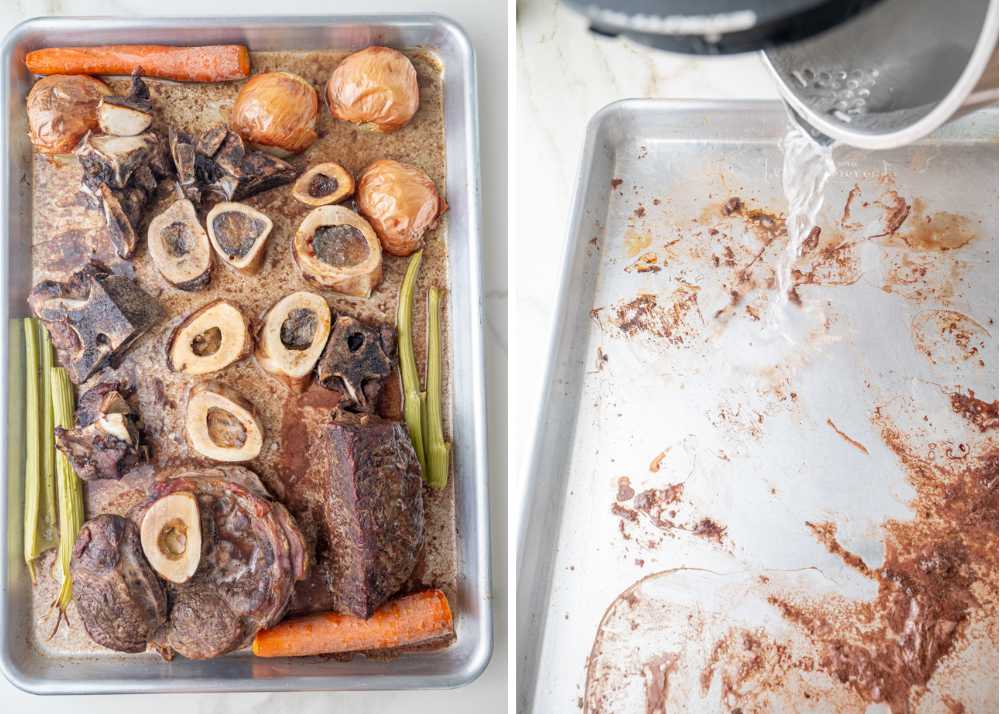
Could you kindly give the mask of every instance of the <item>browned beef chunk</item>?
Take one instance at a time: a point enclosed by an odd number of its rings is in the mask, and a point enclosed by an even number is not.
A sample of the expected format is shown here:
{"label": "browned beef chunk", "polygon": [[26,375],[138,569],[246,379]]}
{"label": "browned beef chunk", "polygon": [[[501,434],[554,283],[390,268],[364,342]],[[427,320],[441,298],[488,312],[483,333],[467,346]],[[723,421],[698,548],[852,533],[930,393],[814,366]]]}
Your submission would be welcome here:
{"label": "browned beef chunk", "polygon": [[162,319],[163,311],[158,302],[140,288],[136,282],[123,276],[109,274],[104,268],[91,264],[74,274],[65,282],[46,280],[36,284],[27,299],[35,316],[43,322],[50,334],[61,364],[66,367],[73,382],[79,384],[104,366],[117,360],[137,338]]}
{"label": "browned beef chunk", "polygon": [[65,454],[79,477],[84,480],[105,479],[118,479],[145,458],[146,450],[141,444],[138,423],[138,415],[127,400],[131,392],[125,384],[117,382],[98,383],[80,397],[75,416],[76,425],[73,429],[55,428],[56,446]]}
{"label": "browned beef chunk", "polygon": [[348,316],[338,316],[324,351],[317,364],[317,374],[319,382],[326,388],[337,391],[342,395],[341,406],[345,409],[358,412],[373,412],[384,384],[395,372],[397,348],[395,328],[384,324],[367,324]]}
{"label": "browned beef chunk", "polygon": [[[413,571],[423,539],[424,517],[420,467],[405,427],[401,423],[385,421],[369,415],[342,414],[326,427],[323,440],[310,444],[308,458],[322,464],[323,481],[312,481],[308,487],[323,489],[318,495],[325,504],[317,535],[317,551],[314,575],[297,587],[292,609],[296,611],[333,610],[366,618],[398,591]],[[296,502],[304,502],[303,494],[290,494]]]}
{"label": "browned beef chunk", "polygon": [[214,657],[246,646],[259,630],[276,624],[286,613],[295,581],[305,577],[309,562],[304,539],[294,521],[283,506],[271,500],[256,475],[241,466],[221,467],[179,472],[152,485],[150,500],[129,515],[140,523],[147,508],[158,498],[181,491],[195,493],[199,504],[203,549],[198,568],[193,577],[184,584],[169,584],[173,604],[167,624],[157,634],[153,645],[167,658],[173,651],[194,660]]}
{"label": "browned beef chunk", "polygon": [[117,515],[102,514],[84,523],[76,540],[70,567],[75,601],[86,631],[95,642],[111,649],[126,652],[143,652],[153,632],[166,620],[167,602],[163,587],[143,556],[138,529],[132,521]]}

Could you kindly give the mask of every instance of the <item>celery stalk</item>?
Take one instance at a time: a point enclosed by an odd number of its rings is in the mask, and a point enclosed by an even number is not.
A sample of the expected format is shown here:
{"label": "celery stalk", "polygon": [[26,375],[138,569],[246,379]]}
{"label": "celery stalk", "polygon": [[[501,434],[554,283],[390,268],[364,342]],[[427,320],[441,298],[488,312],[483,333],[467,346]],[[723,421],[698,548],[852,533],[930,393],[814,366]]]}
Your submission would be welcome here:
{"label": "celery stalk", "polygon": [[54,421],[51,382],[49,377],[50,371],[55,365],[54,350],[49,333],[43,325],[38,325],[41,336],[42,366],[41,379],[43,389],[42,440],[42,508],[43,520],[42,543],[44,549],[55,547],[58,541],[58,522],[56,505]]}
{"label": "celery stalk", "polygon": [[440,326],[440,293],[437,287],[430,287],[428,300],[427,339],[426,408],[426,431],[428,438],[424,448],[428,464],[428,485],[436,489],[444,489],[448,480],[450,462],[451,444],[444,440],[441,409],[442,393],[442,360]]}
{"label": "celery stalk", "polygon": [[[57,598],[53,605],[58,607],[59,613],[53,634],[66,614],[67,607],[72,598],[72,585],[70,573],[70,562],[75,541],[84,520],[84,511],[82,485],[62,451],[56,453],[56,475],[59,522],[59,539],[57,560],[62,577],[62,584]],[[56,425],[65,428],[72,428],[74,408],[74,399],[73,388],[65,369],[56,367],[50,370],[51,385],[54,409],[54,420]]]}
{"label": "celery stalk", "polygon": [[405,423],[423,473],[426,479],[427,467],[422,436],[420,382],[416,367],[412,336],[412,308],[413,294],[423,251],[417,251],[410,259],[400,291],[397,313],[397,322],[401,375],[403,384],[403,407]]}
{"label": "celery stalk", "polygon": [[27,318],[23,321],[26,349],[25,381],[26,387],[25,433],[26,455],[24,486],[24,557],[33,583],[36,582],[35,561],[42,550],[40,540],[40,511],[42,492],[42,479],[41,400],[42,396],[39,381],[39,328],[34,319]]}

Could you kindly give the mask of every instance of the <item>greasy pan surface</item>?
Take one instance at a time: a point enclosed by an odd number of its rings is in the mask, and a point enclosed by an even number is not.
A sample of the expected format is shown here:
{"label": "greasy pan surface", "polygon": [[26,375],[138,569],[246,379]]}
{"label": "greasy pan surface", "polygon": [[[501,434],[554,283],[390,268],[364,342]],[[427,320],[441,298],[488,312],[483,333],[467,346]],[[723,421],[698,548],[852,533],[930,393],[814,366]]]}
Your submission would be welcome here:
{"label": "greasy pan surface", "polygon": [[776,286],[786,246],[781,147],[788,117],[778,103],[629,101],[608,106],[591,121],[573,217],[546,383],[529,470],[518,554],[518,711],[583,711],[592,714],[631,711],[864,712],[877,702],[894,712],[991,711],[997,707],[997,111],[974,114],[911,147],[876,154],[842,148],[817,221],[821,232],[792,264],[794,292],[783,300]]}
{"label": "greasy pan surface", "polygon": [[[488,612],[484,607],[485,562],[478,559],[486,524],[480,506],[480,457],[475,448],[480,424],[475,399],[467,397],[479,375],[478,266],[475,259],[476,199],[464,173],[476,167],[468,139],[476,124],[464,96],[472,55],[459,30],[442,19],[426,18],[328,22],[310,18],[310,22],[273,20],[241,21],[236,28],[221,21],[199,21],[194,36],[171,40],[186,43],[246,42],[251,48],[254,73],[278,68],[301,74],[320,91],[333,68],[352,48],[381,42],[405,49],[417,67],[422,107],[409,127],[389,137],[363,133],[321,111],[318,142],[291,161],[299,168],[333,159],[355,174],[376,158],[392,158],[420,165],[446,194],[454,210],[428,240],[415,307],[418,363],[423,363],[423,296],[430,283],[447,289],[446,381],[452,394],[465,394],[469,407],[447,412],[456,446],[465,437],[471,449],[460,448],[453,474],[464,474],[440,494],[425,491],[427,525],[425,550],[407,590],[432,585],[446,590],[456,611],[457,643],[446,649],[387,660],[346,662],[318,659],[262,661],[241,653],[217,661],[158,663],[148,655],[126,658],[93,645],[70,609],[71,624],[48,640],[51,623],[46,614],[56,583],[47,575],[51,554],[41,565],[45,574],[31,599],[34,618],[24,610],[30,590],[14,558],[4,576],[17,587],[5,590],[4,611],[4,663],[8,676],[21,686],[44,691],[101,691],[171,689],[252,689],[391,688],[459,684],[479,672],[488,654]],[[135,344],[117,373],[139,387],[141,407],[159,467],[190,457],[181,428],[188,381],[169,373],[164,360],[165,339],[178,318],[217,296],[231,299],[256,318],[285,293],[308,288],[292,262],[290,244],[296,226],[309,209],[291,197],[289,185],[247,199],[275,220],[263,269],[255,276],[244,276],[216,262],[210,289],[199,293],[180,292],[163,284],[143,247],[134,262],[136,280],[163,303],[170,317]],[[34,278],[62,275],[76,256],[60,262],[51,242],[71,231],[93,236],[101,254],[102,234],[100,215],[83,207],[76,194],[80,171],[74,160],[60,164],[27,155],[26,141],[15,141],[8,169],[27,183]],[[294,479],[307,478],[310,465],[297,456],[302,447],[293,437],[317,422],[326,394],[317,386],[298,400],[256,366],[252,358],[226,368],[218,376],[244,394],[260,411],[266,437],[261,456],[249,465],[279,498]],[[148,80],[158,118],[194,132],[224,120],[241,83],[194,85]],[[393,323],[398,289],[407,260],[385,256],[383,281],[368,302],[323,291],[334,312]],[[9,222],[11,281],[7,304],[11,317],[24,315],[25,276],[24,215],[15,210]],[[133,497],[125,484],[107,483],[87,489],[88,513],[127,510]],[[91,21],[57,22],[71,35],[8,45],[8,76],[28,48],[73,43],[72,31]],[[10,551],[20,552],[19,487],[8,479],[7,535]],[[155,21],[132,29],[127,41],[113,35],[88,41],[157,42]],[[9,473],[18,474],[16,449],[8,450]],[[381,410],[388,415],[398,411],[398,399],[387,399]],[[18,430],[11,410],[9,444],[16,447]],[[144,224],[162,208],[162,203],[146,210]],[[142,675],[129,677],[123,670],[139,665]],[[465,315],[457,336],[452,327],[458,314]],[[461,236],[464,242],[452,251],[451,235]]]}

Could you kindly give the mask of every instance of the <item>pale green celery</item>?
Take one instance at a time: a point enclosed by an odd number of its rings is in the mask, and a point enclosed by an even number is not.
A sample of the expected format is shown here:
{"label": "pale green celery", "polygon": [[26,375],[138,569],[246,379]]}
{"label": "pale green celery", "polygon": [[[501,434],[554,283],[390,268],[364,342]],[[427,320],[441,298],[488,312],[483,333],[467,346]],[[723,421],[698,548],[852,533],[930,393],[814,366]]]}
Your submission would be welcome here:
{"label": "pale green celery", "polygon": [[416,368],[412,336],[412,303],[415,284],[421,261],[422,251],[418,251],[411,256],[401,287],[397,311],[397,322],[401,375],[403,384],[403,407],[405,423],[423,473],[426,479],[427,467],[422,436],[421,400],[419,375]]}
{"label": "pale green celery", "polygon": [[431,287],[428,296],[427,341],[426,404],[426,427],[427,441],[424,446],[428,465],[428,483],[432,488],[441,489],[445,487],[448,480],[451,449],[451,444],[445,441],[443,433],[441,401],[442,403],[442,363],[440,325],[440,291],[435,287]]}

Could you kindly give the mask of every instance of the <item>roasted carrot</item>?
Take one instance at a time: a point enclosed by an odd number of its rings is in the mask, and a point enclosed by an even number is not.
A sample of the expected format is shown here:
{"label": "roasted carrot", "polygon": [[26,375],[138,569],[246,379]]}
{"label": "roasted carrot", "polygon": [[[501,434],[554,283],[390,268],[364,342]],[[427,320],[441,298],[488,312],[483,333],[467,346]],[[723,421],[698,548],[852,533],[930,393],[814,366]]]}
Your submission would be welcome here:
{"label": "roasted carrot", "polygon": [[106,46],[47,48],[27,53],[25,62],[30,72],[42,75],[65,74],[128,75],[139,66],[145,76],[179,81],[212,82],[240,79],[249,76],[250,62],[247,47],[240,45],[224,45],[189,47],[158,45],[110,45]]}
{"label": "roasted carrot", "polygon": [[395,648],[430,642],[450,636],[453,631],[453,619],[446,596],[440,590],[429,590],[399,598],[384,605],[367,620],[352,616],[332,613],[320,613],[287,620],[269,629],[258,632],[253,642],[252,650],[255,655],[261,657],[307,656],[312,655]]}

